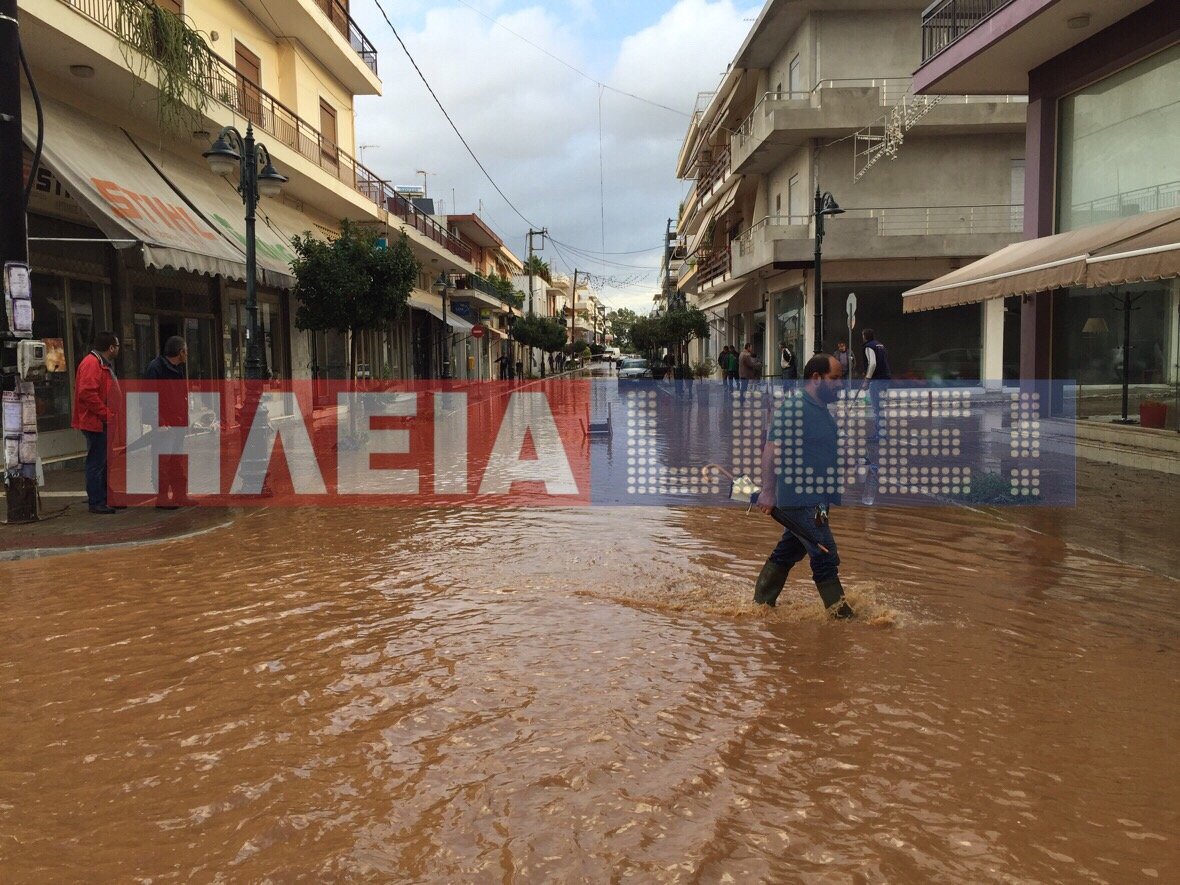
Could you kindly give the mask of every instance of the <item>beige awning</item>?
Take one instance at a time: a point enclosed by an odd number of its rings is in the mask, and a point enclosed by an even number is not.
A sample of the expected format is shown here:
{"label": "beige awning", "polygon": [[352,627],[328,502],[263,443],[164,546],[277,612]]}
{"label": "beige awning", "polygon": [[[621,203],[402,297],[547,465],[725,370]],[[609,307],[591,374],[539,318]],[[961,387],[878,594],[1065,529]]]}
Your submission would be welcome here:
{"label": "beige awning", "polygon": [[1171,210],[1172,217],[1149,230],[1095,252],[1087,260],[1086,284],[1089,288],[1159,280],[1180,276],[1180,210]]}
{"label": "beige awning", "polygon": [[[176,192],[141,154],[122,130],[52,99],[42,98],[44,125],[43,161],[66,186],[98,228],[110,239],[141,244],[145,264],[242,279],[245,271],[244,255],[236,249]],[[36,140],[36,113],[27,95],[22,95],[26,106],[21,109],[25,141],[32,146]]]}
{"label": "beige awning", "polygon": [[904,293],[903,312],[912,312],[981,302],[987,300],[1070,287],[1113,285],[1175,275],[1180,254],[1175,247],[1180,209],[1169,209],[1093,225],[1074,231],[1013,244],[973,263]]}
{"label": "beige awning", "polygon": [[[199,165],[128,135],[131,142],[180,197],[208,222],[240,252],[243,263],[246,247],[245,224],[245,208],[234,184],[214,174],[206,167],[202,158]],[[296,281],[291,272],[290,263],[295,257],[289,238],[275,221],[283,217],[285,225],[293,226],[292,235],[315,229],[310,220],[288,219],[280,199],[264,198],[258,203],[255,227],[256,261],[259,279],[268,285],[286,289],[293,288]],[[244,262],[238,276],[244,278]],[[300,215],[296,210],[290,209],[291,214]]]}

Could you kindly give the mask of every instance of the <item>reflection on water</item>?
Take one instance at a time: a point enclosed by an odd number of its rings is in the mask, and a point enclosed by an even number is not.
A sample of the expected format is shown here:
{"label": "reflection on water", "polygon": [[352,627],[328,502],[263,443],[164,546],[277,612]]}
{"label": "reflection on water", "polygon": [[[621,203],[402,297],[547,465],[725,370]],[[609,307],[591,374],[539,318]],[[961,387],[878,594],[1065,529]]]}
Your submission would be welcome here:
{"label": "reflection on water", "polygon": [[628,875],[657,880],[1126,880],[1175,877],[1177,762],[1167,742],[1177,723],[1177,583],[1062,544],[1030,545],[1028,533],[961,510],[841,511],[834,518],[848,584],[865,618],[847,625],[825,620],[805,567],[797,570],[777,611],[756,611],[746,602],[755,573],[779,532],[770,520],[735,509],[552,511],[278,511],[253,513],[230,530],[159,547],[0,565],[3,655],[0,659],[0,858],[7,881],[58,878],[344,878],[380,876],[445,881],[608,879]]}

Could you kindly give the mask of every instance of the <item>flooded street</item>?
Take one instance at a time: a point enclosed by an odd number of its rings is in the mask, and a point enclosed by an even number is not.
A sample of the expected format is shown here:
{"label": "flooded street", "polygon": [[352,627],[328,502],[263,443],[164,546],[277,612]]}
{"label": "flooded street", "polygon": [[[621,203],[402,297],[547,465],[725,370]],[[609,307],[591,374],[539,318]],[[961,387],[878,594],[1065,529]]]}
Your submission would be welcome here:
{"label": "flooded street", "polygon": [[573,510],[279,510],[248,513],[232,529],[150,547],[0,565],[4,655],[0,659],[0,863],[5,881],[222,879],[236,881],[377,878],[441,881],[787,881],[1127,881],[1176,878],[1179,585],[1174,579],[1057,541],[1039,540],[1034,563],[1025,530],[964,509],[841,510],[834,521],[858,623],[826,623],[805,568],[795,571],[777,611],[757,611],[748,603],[753,577],[778,533],[769,519],[731,509],[587,508]]}

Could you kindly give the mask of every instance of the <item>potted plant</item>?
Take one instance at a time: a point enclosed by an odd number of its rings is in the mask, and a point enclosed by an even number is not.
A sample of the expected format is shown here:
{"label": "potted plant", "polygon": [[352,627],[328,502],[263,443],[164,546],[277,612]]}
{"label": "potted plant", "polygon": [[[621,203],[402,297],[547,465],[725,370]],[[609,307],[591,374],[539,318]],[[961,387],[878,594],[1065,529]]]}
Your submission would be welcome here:
{"label": "potted plant", "polygon": [[1154,428],[1161,429],[1165,427],[1167,416],[1167,404],[1159,400],[1143,399],[1139,404],[1140,426],[1147,428]]}

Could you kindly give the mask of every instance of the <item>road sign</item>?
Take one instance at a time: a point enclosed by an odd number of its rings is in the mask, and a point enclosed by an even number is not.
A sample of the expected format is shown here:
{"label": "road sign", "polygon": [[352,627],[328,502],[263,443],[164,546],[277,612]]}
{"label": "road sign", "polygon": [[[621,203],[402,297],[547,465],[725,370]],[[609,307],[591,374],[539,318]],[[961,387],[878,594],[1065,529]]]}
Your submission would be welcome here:
{"label": "road sign", "polygon": [[849,328],[853,328],[855,325],[855,317],[857,306],[857,299],[855,293],[849,293],[846,303],[846,311],[848,319]]}
{"label": "road sign", "polygon": [[480,324],[477,324],[472,327],[471,332],[471,336],[475,338],[481,338],[485,334],[485,330],[484,326]]}

